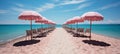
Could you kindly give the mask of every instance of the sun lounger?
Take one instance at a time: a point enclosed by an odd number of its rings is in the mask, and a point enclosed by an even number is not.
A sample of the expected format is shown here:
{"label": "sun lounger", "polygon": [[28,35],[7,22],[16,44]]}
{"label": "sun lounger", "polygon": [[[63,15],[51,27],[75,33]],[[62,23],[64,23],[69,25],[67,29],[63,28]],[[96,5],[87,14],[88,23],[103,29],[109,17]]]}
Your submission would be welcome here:
{"label": "sun lounger", "polygon": [[38,36],[39,34],[36,29],[32,29],[33,36]]}
{"label": "sun lounger", "polygon": [[78,28],[77,30],[77,34],[81,35],[79,36],[84,35],[84,28]]}
{"label": "sun lounger", "polygon": [[90,36],[90,29],[87,28],[85,31],[85,35],[88,36]]}
{"label": "sun lounger", "polygon": [[32,29],[33,34],[37,34],[37,30],[36,29]]}
{"label": "sun lounger", "polygon": [[90,33],[90,29],[86,29],[85,33]]}
{"label": "sun lounger", "polygon": [[[26,30],[26,36],[30,36],[32,35],[32,31],[30,30]],[[27,41],[27,37],[26,38]]]}
{"label": "sun lounger", "polygon": [[32,31],[30,30],[26,30],[26,36],[28,36],[32,35]]}

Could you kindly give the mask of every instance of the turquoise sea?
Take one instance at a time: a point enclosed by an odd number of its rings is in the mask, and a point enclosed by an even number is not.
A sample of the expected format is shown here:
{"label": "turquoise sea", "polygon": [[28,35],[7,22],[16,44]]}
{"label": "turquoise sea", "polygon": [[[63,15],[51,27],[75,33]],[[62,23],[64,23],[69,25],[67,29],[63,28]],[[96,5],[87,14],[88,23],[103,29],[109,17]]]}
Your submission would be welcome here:
{"label": "turquoise sea", "polygon": [[[93,33],[102,35],[111,37],[120,39],[120,24],[92,24],[92,31]],[[67,25],[70,27],[77,28],[82,28],[87,29],[85,28],[90,28],[90,25],[88,24],[79,24],[78,27],[75,27],[78,25]]]}
{"label": "turquoise sea", "polygon": [[[0,25],[0,43],[3,42],[4,42],[17,38],[21,36],[25,36],[25,30],[29,30],[30,28],[30,26],[28,25],[17,25],[13,24],[15,25]],[[120,24],[93,24],[92,27],[92,32],[94,33],[103,35],[115,38],[118,38],[119,40],[120,36]],[[80,24],[78,27],[83,28],[89,28],[89,24]],[[33,25],[33,29],[40,28],[41,28],[41,25]],[[45,27],[49,25],[47,25],[42,25],[42,27]],[[61,27],[61,25],[56,25],[56,27]],[[76,27],[75,25],[72,25],[72,27]],[[71,28],[71,25],[70,26]]]}

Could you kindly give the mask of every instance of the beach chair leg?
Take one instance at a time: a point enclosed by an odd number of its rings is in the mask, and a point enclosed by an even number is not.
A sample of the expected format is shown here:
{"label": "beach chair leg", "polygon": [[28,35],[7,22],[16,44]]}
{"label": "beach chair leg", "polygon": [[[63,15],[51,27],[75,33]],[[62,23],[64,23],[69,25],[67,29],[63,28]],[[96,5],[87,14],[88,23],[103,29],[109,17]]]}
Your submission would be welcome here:
{"label": "beach chair leg", "polygon": [[27,41],[27,37],[26,35],[26,39]]}

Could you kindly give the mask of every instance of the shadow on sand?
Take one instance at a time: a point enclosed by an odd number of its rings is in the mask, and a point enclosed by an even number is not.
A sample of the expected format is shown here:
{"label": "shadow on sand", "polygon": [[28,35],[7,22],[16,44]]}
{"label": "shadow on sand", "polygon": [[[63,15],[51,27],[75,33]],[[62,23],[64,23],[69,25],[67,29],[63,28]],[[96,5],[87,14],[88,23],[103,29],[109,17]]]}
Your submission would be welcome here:
{"label": "shadow on sand", "polygon": [[89,38],[89,36],[82,35],[78,34],[74,34],[73,37],[80,37],[85,38]]}
{"label": "shadow on sand", "polygon": [[32,38],[41,38],[46,36],[35,36]]}
{"label": "shadow on sand", "polygon": [[17,46],[23,46],[35,44],[41,41],[39,40],[24,40],[26,41],[22,41],[14,43],[13,46],[19,47]]}
{"label": "shadow on sand", "polygon": [[43,35],[39,35],[32,37],[35,38],[40,38],[48,36],[45,34]]}
{"label": "shadow on sand", "polygon": [[112,46],[109,44],[101,41],[93,40],[83,40],[84,43],[91,44],[97,46],[102,46],[106,47],[107,46]]}
{"label": "shadow on sand", "polygon": [[49,33],[53,32],[51,31],[49,31],[44,33],[43,33],[33,37],[33,38],[37,38],[48,37],[46,36],[50,34]]}

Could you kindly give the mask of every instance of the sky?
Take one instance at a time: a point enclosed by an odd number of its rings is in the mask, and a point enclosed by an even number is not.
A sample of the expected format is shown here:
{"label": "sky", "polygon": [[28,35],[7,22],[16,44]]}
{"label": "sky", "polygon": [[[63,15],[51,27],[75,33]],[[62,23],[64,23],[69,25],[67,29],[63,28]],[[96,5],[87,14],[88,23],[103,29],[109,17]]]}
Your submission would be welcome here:
{"label": "sky", "polygon": [[[67,21],[67,20],[72,18],[76,16],[80,16],[87,12],[93,11],[98,12],[104,16],[104,20],[102,21],[96,21],[92,23],[99,24],[120,24],[120,0],[0,0],[0,24],[28,24],[31,22],[27,21],[18,19],[18,17],[22,11],[31,10],[38,12],[40,14],[48,19],[53,21],[57,23],[58,24],[62,24]],[[86,24],[90,22],[86,21],[83,23]],[[34,24],[36,24],[35,22]]]}

